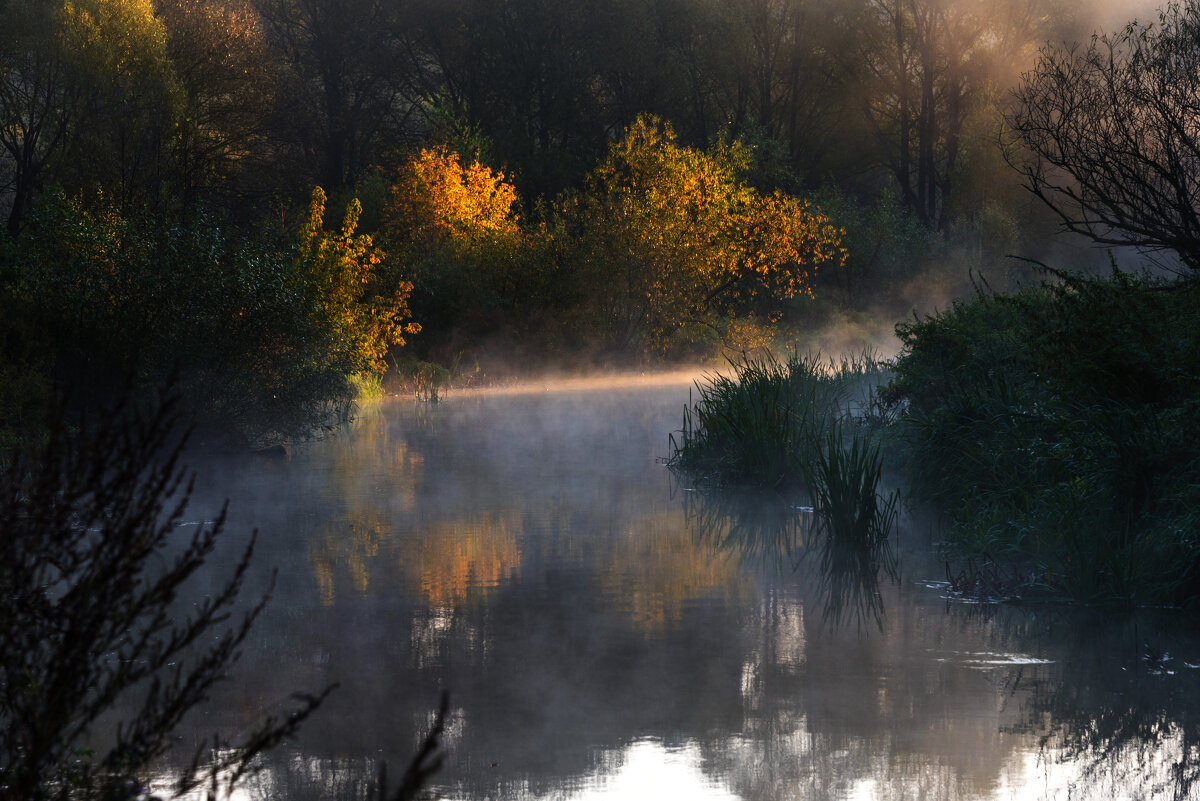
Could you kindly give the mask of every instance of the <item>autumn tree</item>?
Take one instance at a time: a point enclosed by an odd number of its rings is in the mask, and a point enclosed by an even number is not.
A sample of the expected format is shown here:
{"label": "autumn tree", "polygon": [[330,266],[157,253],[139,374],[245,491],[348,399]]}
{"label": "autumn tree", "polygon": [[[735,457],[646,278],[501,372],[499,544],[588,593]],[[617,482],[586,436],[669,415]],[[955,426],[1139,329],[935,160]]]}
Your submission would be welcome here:
{"label": "autumn tree", "polygon": [[319,186],[313,192],[307,221],[301,230],[299,240],[299,271],[312,277],[320,302],[317,310],[322,320],[321,327],[337,334],[330,357],[357,372],[382,372],[386,366],[384,359],[391,347],[405,345],[405,336],[419,333],[420,324],[406,320],[410,315],[407,303],[412,286],[409,282],[388,282],[381,273],[383,254],[376,249],[369,234],[355,234],[362,206],[357,199],[350,201],[340,228],[326,232],[324,225],[326,196]]}
{"label": "autumn tree", "polygon": [[1086,47],[1065,45],[1048,47],[1016,93],[1019,104],[1008,120],[1023,150],[1013,158],[1029,189],[1057,215],[1063,227],[1102,244],[1134,246],[1148,252],[1172,251],[1189,269],[1200,270],[1200,117],[1200,2],[1173,2],[1160,12],[1156,22],[1131,22],[1118,33],[1093,36]]}
{"label": "autumn tree", "polygon": [[516,236],[518,219],[514,209],[517,199],[516,190],[502,172],[493,171],[476,160],[465,166],[458,154],[447,150],[425,148],[410,158],[400,170],[392,189],[385,224],[389,237],[407,247],[429,252],[449,247],[461,252],[488,246],[489,242]]}
{"label": "autumn tree", "polygon": [[593,308],[613,347],[667,350],[678,334],[692,326],[714,327],[722,315],[756,312],[777,316],[782,301],[808,292],[813,274],[821,266],[841,263],[840,232],[821,212],[806,201],[779,193],[759,194],[738,177],[748,160],[743,146],[720,144],[704,152],[678,144],[671,126],[654,118],[640,117],[611,148],[608,157],[593,171],[583,192],[566,199],[560,208],[578,237],[578,258],[584,262]]}
{"label": "autumn tree", "polygon": [[526,241],[517,211],[518,195],[505,175],[474,160],[467,164],[457,153],[443,148],[423,149],[410,157],[397,173],[384,214],[383,235],[399,274],[415,286],[413,302],[423,322],[442,333],[457,325],[472,328],[478,333],[501,322],[496,317],[515,313],[513,307],[529,292],[524,280],[532,254],[521,252]]}

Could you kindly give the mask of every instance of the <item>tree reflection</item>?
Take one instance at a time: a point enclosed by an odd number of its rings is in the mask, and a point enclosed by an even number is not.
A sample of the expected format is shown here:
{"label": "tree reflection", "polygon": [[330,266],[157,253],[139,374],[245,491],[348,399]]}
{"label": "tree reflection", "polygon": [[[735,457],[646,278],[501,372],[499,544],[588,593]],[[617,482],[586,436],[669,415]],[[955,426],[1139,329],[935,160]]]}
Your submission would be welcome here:
{"label": "tree reflection", "polygon": [[[867,553],[834,549],[795,500],[764,494],[738,498],[672,493],[666,469],[655,463],[654,419],[675,420],[675,405],[631,424],[628,409],[642,409],[648,396],[618,396],[602,407],[577,392],[448,399],[436,407],[398,403],[351,433],[277,465],[254,464],[253,496],[232,506],[287,511],[279,521],[238,520],[245,529],[260,524],[264,560],[281,566],[278,600],[248,641],[238,684],[227,686],[206,725],[241,726],[279,687],[343,683],[318,725],[302,732],[300,749],[268,765],[264,797],[361,798],[370,786],[376,756],[397,767],[414,749],[413,733],[427,727],[430,700],[449,687],[456,706],[446,733],[447,764],[434,789],[445,798],[575,799],[617,781],[638,757],[652,750],[666,769],[686,755],[697,780],[747,800],[1058,797],[1087,798],[1193,796],[1199,670],[1200,646],[1141,615],[1124,627],[1088,610],[975,605],[944,601],[926,585],[897,582],[897,557],[889,548]],[[905,572],[924,578],[941,574],[919,551],[904,551]]]}
{"label": "tree reflection", "polygon": [[1042,610],[1041,635],[1056,639],[1055,649],[1065,655],[1055,681],[1038,686],[1029,703],[1025,721],[1016,731],[1040,735],[1042,746],[1060,761],[1082,765],[1080,793],[1090,788],[1093,797],[1103,797],[1097,788],[1139,786],[1145,797],[1191,799],[1200,779],[1200,648],[1188,620],[1178,613],[1164,610],[1136,610],[1123,619],[1114,620],[1112,610]]}
{"label": "tree reflection", "polygon": [[860,628],[870,620],[882,632],[885,611],[880,590],[880,574],[894,582],[898,576],[898,562],[890,544],[885,541],[875,544],[841,541],[820,526],[811,507],[797,506],[793,500],[777,494],[759,491],[728,492],[717,494],[689,491],[684,494],[685,515],[688,527],[698,542],[736,554],[744,563],[764,565],[782,574],[801,573],[815,587],[821,604],[823,621],[834,628],[852,623]]}

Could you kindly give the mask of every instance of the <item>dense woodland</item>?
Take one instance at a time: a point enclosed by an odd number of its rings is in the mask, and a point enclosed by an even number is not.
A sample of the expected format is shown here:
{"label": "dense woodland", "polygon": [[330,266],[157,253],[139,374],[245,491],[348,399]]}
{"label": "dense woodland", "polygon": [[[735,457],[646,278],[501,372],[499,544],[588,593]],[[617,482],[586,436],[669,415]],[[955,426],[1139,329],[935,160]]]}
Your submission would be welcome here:
{"label": "dense woodland", "polygon": [[525,0],[441,2],[422,0],[13,0],[0,9],[0,172],[7,231],[3,246],[0,416],[16,427],[62,386],[103,394],[129,378],[152,384],[175,370],[195,412],[243,432],[296,434],[328,419],[329,408],[362,388],[362,377],[430,362],[460,370],[486,353],[519,368],[558,359],[694,358],[788,339],[797,329],[871,309],[874,297],[891,297],[901,315],[924,302],[912,279],[935,268],[942,284],[966,287],[974,270],[1003,285],[1010,251],[1043,255],[1054,221],[1004,162],[1018,145],[1002,137],[1012,89],[1045,43],[1086,39],[1097,10],[1058,0]]}

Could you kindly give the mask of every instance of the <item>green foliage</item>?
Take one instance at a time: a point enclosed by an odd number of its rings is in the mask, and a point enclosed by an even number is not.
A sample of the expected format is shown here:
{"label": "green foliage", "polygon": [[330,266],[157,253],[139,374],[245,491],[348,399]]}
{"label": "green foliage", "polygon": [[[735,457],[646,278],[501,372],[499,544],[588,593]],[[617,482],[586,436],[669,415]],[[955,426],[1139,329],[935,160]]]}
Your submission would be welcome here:
{"label": "green foliage", "polygon": [[403,287],[384,291],[374,279],[378,259],[368,239],[353,235],[354,208],[339,232],[327,233],[320,229],[321,204],[315,201],[308,224],[297,240],[267,235],[241,239],[202,213],[182,222],[145,215],[122,215],[111,208],[89,211],[59,195],[41,206],[20,238],[7,250],[5,293],[18,315],[5,321],[8,337],[19,336],[26,342],[17,362],[76,390],[77,397],[103,397],[118,390],[123,375],[152,386],[177,371],[190,416],[250,436],[304,434],[327,420],[336,408],[352,402],[351,374],[376,369],[386,348],[403,331]]}
{"label": "green foliage", "polygon": [[807,463],[815,457],[820,436],[830,425],[838,398],[836,382],[822,370],[823,365],[815,356],[795,354],[783,363],[770,356],[756,358],[747,356],[733,363],[734,375],[714,374],[695,387],[699,397],[685,408],[678,441],[672,440],[672,464],[710,484],[746,484],[774,486],[800,483]]}
{"label": "green foliage", "polygon": [[47,175],[77,188],[101,186],[122,201],[156,169],[167,132],[175,121],[180,95],[167,55],[165,33],[148,0],[15,0],[0,8],[0,61],[5,71],[0,90],[0,144],[9,156],[13,194],[8,226],[11,234],[20,229]]}
{"label": "green foliage", "polygon": [[1188,603],[1199,593],[1200,543],[1197,539],[1200,462],[1196,398],[1200,396],[1200,336],[1197,332],[1197,285],[1163,284],[1118,273],[1106,281],[1062,275],[1059,281],[1008,296],[983,294],[940,315],[897,326],[905,348],[895,365],[896,377],[884,397],[898,408],[911,452],[911,470],[916,490],[948,513],[950,540],[973,552],[986,552],[1021,565],[1030,585],[1081,599],[1155,603]]}
{"label": "green foliage", "polygon": [[915,215],[907,211],[893,192],[884,190],[866,204],[833,186],[825,186],[816,199],[835,224],[844,230],[843,242],[847,255],[844,262],[818,274],[817,285],[820,290],[833,290],[851,302],[865,294],[878,295],[884,288],[915,277],[938,247],[938,238]]}
{"label": "green foliage", "polygon": [[864,419],[874,403],[873,386],[881,378],[881,366],[869,356],[839,364],[793,353],[784,363],[772,357],[745,358],[733,364],[734,376],[714,375],[696,387],[701,397],[686,408],[678,441],[672,436],[671,464],[708,486],[733,484],[806,489],[811,496],[817,531],[833,542],[873,553],[883,545],[896,520],[898,495],[881,497],[882,460],[878,444],[871,441],[869,432],[855,423],[854,414]]}

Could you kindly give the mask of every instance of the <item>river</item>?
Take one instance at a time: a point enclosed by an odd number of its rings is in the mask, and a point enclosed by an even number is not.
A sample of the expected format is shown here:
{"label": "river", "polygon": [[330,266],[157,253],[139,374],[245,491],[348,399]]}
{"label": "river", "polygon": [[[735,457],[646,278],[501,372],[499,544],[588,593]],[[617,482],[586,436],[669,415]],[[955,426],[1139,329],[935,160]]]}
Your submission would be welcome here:
{"label": "river", "polygon": [[174,758],[185,759],[203,734],[235,732],[284,707],[289,693],[340,685],[293,741],[274,751],[240,797],[299,799],[364,798],[382,760],[399,777],[445,690],[450,697],[444,764],[428,790],[447,799],[1080,799],[1188,798],[1200,747],[1200,645],[1181,616],[1165,612],[1112,613],[1067,606],[1015,606],[948,598],[929,525],[903,517],[892,570],[828,573],[794,528],[805,512],[776,497],[734,507],[688,489],[661,463],[689,395],[689,382],[677,378],[448,394],[437,405],[392,398],[367,407],[354,427],[298,449],[287,458],[200,459],[191,518],[210,520],[227,497],[230,511],[223,545],[196,586],[201,593],[216,587],[255,527],[260,537],[246,597],[262,592],[277,569],[274,597],[253,630],[232,678],[185,724]]}

